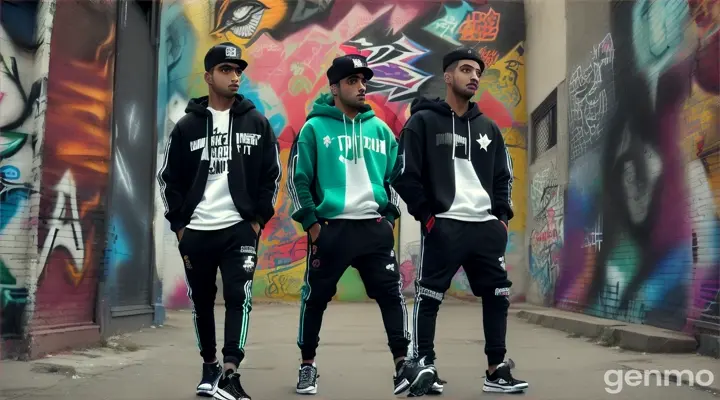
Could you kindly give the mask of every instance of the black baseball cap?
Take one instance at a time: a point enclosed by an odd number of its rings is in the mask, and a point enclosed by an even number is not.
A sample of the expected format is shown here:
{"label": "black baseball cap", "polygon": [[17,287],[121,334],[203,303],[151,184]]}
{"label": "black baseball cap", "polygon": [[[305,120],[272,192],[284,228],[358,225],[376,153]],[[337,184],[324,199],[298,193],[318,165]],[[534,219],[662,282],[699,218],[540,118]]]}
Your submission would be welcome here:
{"label": "black baseball cap", "polygon": [[357,73],[362,73],[366,80],[370,80],[374,75],[373,71],[368,67],[367,58],[361,55],[354,54],[335,58],[327,72],[327,76],[330,84],[337,84],[340,80]]}
{"label": "black baseball cap", "polygon": [[457,61],[464,60],[472,60],[477,62],[480,66],[481,72],[485,70],[485,65],[483,61],[474,49],[463,47],[454,50],[446,54],[443,58],[443,72],[445,72],[449,66],[453,63]]}
{"label": "black baseball cap", "polygon": [[214,67],[222,63],[230,63],[238,65],[243,72],[248,65],[249,64],[241,58],[241,49],[237,46],[229,42],[224,42],[210,48],[206,54],[204,60],[205,71],[209,71]]}

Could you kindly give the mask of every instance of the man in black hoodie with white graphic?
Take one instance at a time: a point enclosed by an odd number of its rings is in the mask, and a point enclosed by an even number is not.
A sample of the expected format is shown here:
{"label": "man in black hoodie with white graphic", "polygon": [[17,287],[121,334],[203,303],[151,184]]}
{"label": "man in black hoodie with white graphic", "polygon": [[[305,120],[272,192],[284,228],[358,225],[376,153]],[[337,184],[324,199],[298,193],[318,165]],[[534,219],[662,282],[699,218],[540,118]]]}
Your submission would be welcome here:
{"label": "man in black hoodie with white graphic", "polygon": [[[243,359],[252,305],[252,285],[257,259],[257,246],[262,229],[274,215],[281,173],[278,142],[268,120],[257,110],[252,102],[237,92],[240,78],[248,63],[241,58],[241,49],[227,42],[212,47],[205,55],[205,78],[210,95],[190,100],[185,115],[177,122],[168,140],[164,162],[157,177],[166,210],[165,216],[177,236],[187,279],[189,296],[192,301],[197,340],[204,363],[202,379],[195,392],[199,395],[227,400],[250,399],[240,383],[239,366]],[[223,294],[226,310],[222,367],[217,360],[214,309],[217,288],[215,283],[218,266],[223,280]]]}
{"label": "man in black hoodie with white graphic", "polygon": [[[465,271],[473,294],[482,298],[485,347],[488,364],[483,390],[490,392],[520,392],[529,387],[527,383],[513,378],[510,369],[513,363],[504,361],[506,350],[505,343],[510,285],[504,260],[508,237],[508,221],[514,216],[511,205],[512,162],[501,133],[495,123],[481,113],[476,103],[469,102],[478,88],[480,77],[485,68],[483,61],[473,49],[456,49],[443,57],[444,80],[447,88],[445,100],[418,98],[411,104],[411,116],[401,132],[398,159],[392,185],[407,204],[408,212],[421,223],[422,230],[420,263],[417,274],[413,329],[414,356],[421,365],[435,366],[434,340],[437,312],[453,277],[461,266]],[[439,379],[437,374],[428,393],[441,393],[445,382]]]}

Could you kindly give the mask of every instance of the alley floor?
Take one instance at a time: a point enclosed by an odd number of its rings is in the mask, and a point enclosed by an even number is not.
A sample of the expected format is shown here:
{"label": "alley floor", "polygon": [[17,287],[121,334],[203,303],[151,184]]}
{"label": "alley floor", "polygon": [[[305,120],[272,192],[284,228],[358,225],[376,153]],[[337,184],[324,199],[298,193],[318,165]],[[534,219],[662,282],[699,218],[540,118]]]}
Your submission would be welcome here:
{"label": "alley floor", "polygon": [[[441,377],[449,382],[441,398],[452,400],[511,398],[554,400],[630,399],[647,400],[679,399],[700,400],[718,398],[717,391],[670,384],[658,386],[654,376],[649,387],[624,385],[616,394],[607,393],[606,388],[619,389],[604,382],[605,371],[628,368],[649,369],[692,369],[696,371],[714,366],[715,379],[720,379],[720,361],[694,355],[644,355],[601,346],[557,331],[522,322],[513,316],[509,317],[508,354],[516,363],[515,376],[530,382],[530,388],[525,395],[501,395],[482,393],[481,388],[484,371],[483,338],[480,306],[471,304],[446,304],[441,308],[436,339],[437,363]],[[89,359],[73,376],[38,371],[37,364],[32,370],[29,363],[6,361],[0,370],[0,399],[95,400],[180,400],[201,399],[193,394],[201,372],[190,311],[169,312],[165,326],[133,333],[121,339],[123,350],[117,353],[122,365],[115,368],[101,369],[102,360]],[[317,400],[355,400],[392,399],[392,366],[378,308],[374,303],[354,304],[333,303],[326,313],[317,360],[320,376]],[[254,400],[280,400],[304,398],[294,393],[299,356],[295,342],[299,306],[292,304],[256,304],[253,311],[246,359],[242,367],[244,385]],[[225,312],[219,306],[215,314],[221,318]],[[223,330],[218,323],[219,344]]]}

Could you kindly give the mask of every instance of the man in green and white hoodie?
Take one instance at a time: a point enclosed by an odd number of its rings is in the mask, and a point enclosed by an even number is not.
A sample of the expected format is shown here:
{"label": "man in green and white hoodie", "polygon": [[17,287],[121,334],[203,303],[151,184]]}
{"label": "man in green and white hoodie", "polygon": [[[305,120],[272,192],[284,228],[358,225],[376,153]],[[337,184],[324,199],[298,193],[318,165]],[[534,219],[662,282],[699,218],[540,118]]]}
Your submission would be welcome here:
{"label": "man in green and white hoodie", "polygon": [[401,279],[394,251],[394,222],[399,216],[398,197],[389,184],[398,149],[394,134],[365,102],[366,84],[374,76],[365,58],[357,54],[335,58],[327,73],[332,94],[323,94],[316,101],[293,145],[289,159],[287,188],[294,205],[292,216],[308,234],[308,255],[301,302],[298,342],[302,357],[296,392],[304,394],[317,394],[318,376],[315,360],[323,314],[335,293],[338,282],[349,265],[357,269],[364,283],[368,297],[376,300],[380,308],[395,366],[394,393],[399,394],[407,390],[416,395],[434,375],[431,369],[421,368],[406,358],[410,341],[406,304],[401,292]]}

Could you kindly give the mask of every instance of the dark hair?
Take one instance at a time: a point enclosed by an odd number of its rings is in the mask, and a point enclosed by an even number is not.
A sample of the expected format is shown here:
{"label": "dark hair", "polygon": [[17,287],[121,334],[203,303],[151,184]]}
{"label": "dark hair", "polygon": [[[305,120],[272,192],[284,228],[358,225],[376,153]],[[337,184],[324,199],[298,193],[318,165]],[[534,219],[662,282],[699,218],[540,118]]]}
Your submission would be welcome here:
{"label": "dark hair", "polygon": [[454,72],[458,66],[459,62],[460,61],[455,61],[449,65],[448,66],[446,70],[446,72]]}

